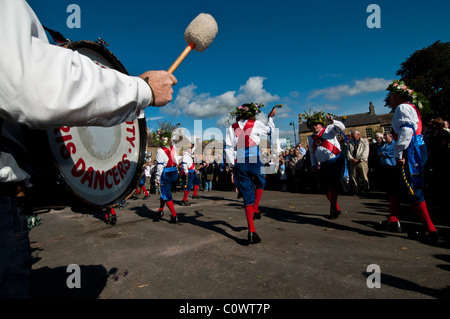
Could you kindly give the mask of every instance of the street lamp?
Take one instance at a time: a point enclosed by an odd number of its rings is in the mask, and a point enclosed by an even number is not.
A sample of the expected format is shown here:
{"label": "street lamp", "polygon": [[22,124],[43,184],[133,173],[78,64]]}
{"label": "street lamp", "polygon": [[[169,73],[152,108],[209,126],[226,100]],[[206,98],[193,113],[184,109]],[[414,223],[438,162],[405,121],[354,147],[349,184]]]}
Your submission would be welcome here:
{"label": "street lamp", "polygon": [[295,127],[295,123],[294,122],[290,122],[290,124],[288,124],[293,126],[294,134],[295,147],[296,146],[297,146],[296,136]]}

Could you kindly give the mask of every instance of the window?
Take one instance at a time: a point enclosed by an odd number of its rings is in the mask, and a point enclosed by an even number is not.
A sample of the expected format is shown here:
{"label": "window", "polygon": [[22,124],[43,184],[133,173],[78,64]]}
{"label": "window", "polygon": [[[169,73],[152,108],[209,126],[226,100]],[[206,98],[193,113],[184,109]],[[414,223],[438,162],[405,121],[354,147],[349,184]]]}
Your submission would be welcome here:
{"label": "window", "polygon": [[371,128],[366,128],[366,138],[370,139],[373,138],[373,129]]}
{"label": "window", "polygon": [[382,132],[386,133],[390,133],[392,128],[390,127],[392,126],[384,126],[383,129],[384,131]]}

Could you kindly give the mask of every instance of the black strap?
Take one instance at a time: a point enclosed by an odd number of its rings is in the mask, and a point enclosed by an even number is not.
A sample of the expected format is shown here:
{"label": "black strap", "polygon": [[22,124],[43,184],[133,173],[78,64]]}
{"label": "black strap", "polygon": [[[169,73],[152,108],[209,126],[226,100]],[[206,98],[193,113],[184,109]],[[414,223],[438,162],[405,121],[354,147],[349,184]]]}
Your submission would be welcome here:
{"label": "black strap", "polygon": [[63,43],[72,42],[71,40],[66,38],[59,32],[48,28],[44,26],[43,26],[46,31],[50,34],[55,42],[59,43]]}

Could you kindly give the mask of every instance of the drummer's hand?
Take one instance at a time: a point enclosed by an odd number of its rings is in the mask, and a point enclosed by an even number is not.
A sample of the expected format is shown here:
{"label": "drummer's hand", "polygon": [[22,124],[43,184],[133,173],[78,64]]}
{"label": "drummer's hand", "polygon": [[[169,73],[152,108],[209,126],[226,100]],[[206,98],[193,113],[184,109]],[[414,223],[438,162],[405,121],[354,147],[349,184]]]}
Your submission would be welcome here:
{"label": "drummer's hand", "polygon": [[155,179],[155,182],[158,187],[160,185],[160,181],[157,179]]}
{"label": "drummer's hand", "polygon": [[172,101],[173,90],[172,86],[177,84],[177,79],[171,74],[165,71],[148,71],[138,76],[143,79],[148,78],[148,83],[152,89],[153,95],[152,105],[157,106],[163,106]]}

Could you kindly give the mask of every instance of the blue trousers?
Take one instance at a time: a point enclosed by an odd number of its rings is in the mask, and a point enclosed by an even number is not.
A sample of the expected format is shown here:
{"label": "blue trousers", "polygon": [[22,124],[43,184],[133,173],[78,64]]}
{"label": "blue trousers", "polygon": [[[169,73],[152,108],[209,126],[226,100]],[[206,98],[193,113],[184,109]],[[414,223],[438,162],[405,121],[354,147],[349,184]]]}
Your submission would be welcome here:
{"label": "blue trousers", "polygon": [[244,206],[253,205],[255,202],[255,187],[258,189],[264,189],[265,183],[265,175],[262,171],[263,165],[258,158],[257,163],[236,163],[235,167],[238,183],[238,187],[241,192],[243,196],[244,202]]}
{"label": "blue trousers", "polygon": [[161,179],[161,186],[160,184],[161,192],[161,198],[166,201],[172,201],[172,192],[171,192],[173,184],[177,183],[178,177],[178,171],[176,167],[168,167],[170,168],[165,168],[162,174]]}
{"label": "blue trousers", "polygon": [[0,196],[0,299],[9,298],[17,299],[30,297],[31,271],[31,252],[27,222],[27,217],[20,214],[20,208],[18,202],[13,198],[6,196]]}
{"label": "blue trousers", "polygon": [[188,173],[187,180],[186,178],[186,183],[184,186],[184,191],[191,191],[193,188],[193,186],[197,186],[200,185],[200,181],[194,170],[189,170]]}

